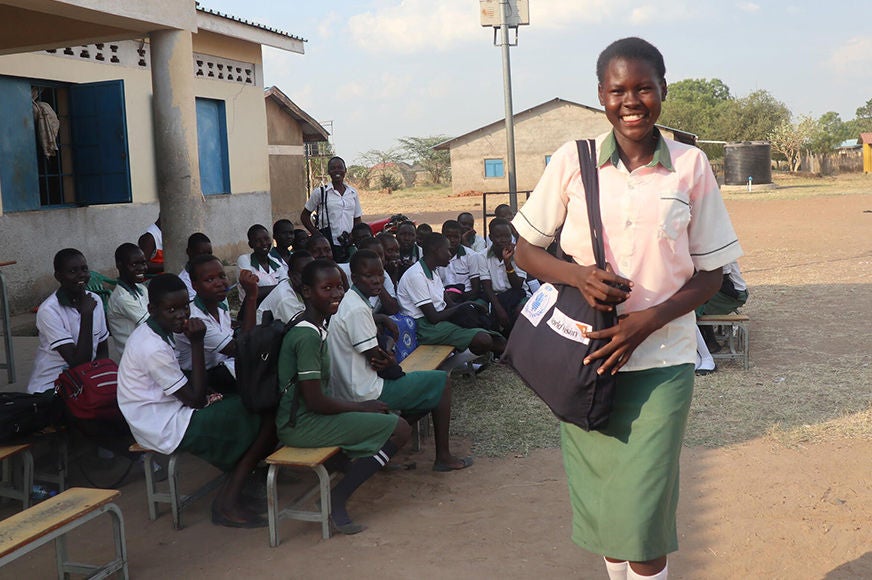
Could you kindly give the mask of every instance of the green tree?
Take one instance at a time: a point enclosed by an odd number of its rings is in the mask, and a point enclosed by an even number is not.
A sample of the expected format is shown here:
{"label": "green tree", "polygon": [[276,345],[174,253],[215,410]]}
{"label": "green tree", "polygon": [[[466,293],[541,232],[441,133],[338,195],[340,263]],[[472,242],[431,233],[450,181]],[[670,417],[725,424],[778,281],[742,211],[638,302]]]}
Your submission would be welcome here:
{"label": "green tree", "polygon": [[745,141],[766,140],[767,136],[785,123],[790,121],[791,113],[787,106],[773,97],[767,90],[756,90],[744,98],[727,101],[723,106],[723,111],[719,118],[719,131],[720,139],[728,141]]}
{"label": "green tree", "polygon": [[398,148],[393,148],[386,150],[370,150],[360,155],[360,160],[368,169],[366,180],[369,186],[373,186],[386,190],[390,193],[394,190],[401,189],[404,185],[404,179],[397,166],[402,160],[402,154]]}
{"label": "green tree", "polygon": [[846,133],[848,133],[848,138],[858,138],[860,133],[867,132],[872,132],[872,99],[869,99],[866,104],[856,109],[856,118],[846,122]]}
{"label": "green tree", "polygon": [[664,102],[659,122],[664,125],[696,134],[705,139],[719,139],[716,133],[719,126],[719,118],[722,113],[724,105],[732,100],[729,88],[719,79],[686,79],[669,84],[667,98]]}
{"label": "green tree", "polygon": [[841,119],[838,113],[831,111],[823,114],[816,122],[813,133],[811,136],[808,149],[814,153],[820,154],[832,152],[840,143],[846,139],[850,138],[850,129]]}
{"label": "green tree", "polygon": [[399,139],[399,148],[406,160],[413,164],[418,164],[427,172],[433,184],[440,184],[450,181],[450,156],[448,150],[436,150],[432,148],[450,138],[444,135],[423,137],[407,137]]}
{"label": "green tree", "polygon": [[856,109],[856,115],[857,119],[872,119],[872,99],[869,99],[864,105]]}

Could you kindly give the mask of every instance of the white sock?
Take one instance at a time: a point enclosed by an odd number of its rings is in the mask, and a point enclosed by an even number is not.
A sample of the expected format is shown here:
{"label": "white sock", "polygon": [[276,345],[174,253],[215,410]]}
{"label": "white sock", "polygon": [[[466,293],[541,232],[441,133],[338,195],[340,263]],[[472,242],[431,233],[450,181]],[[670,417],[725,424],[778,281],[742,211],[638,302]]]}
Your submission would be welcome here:
{"label": "white sock", "polygon": [[627,568],[627,574],[626,576],[627,580],[667,580],[668,576],[668,562],[659,573],[652,575],[648,576],[637,573],[628,565]]}
{"label": "white sock", "polygon": [[604,559],[609,578],[609,580],[628,580],[627,572],[629,568],[628,562],[626,561],[615,563]]}
{"label": "white sock", "polygon": [[708,349],[700,331],[698,325],[696,328],[697,354],[697,362],[695,370],[713,370],[715,367],[715,362]]}

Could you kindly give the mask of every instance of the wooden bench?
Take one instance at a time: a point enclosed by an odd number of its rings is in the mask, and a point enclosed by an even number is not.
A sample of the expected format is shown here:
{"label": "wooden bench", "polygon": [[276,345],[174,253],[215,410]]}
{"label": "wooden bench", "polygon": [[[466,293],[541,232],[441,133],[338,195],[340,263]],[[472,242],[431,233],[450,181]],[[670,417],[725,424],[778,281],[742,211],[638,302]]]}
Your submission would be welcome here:
{"label": "wooden bench", "polygon": [[129,452],[144,453],[144,466],[149,517],[152,521],[158,518],[158,503],[166,503],[170,505],[174,529],[178,530],[182,528],[182,523],[181,519],[182,511],[186,506],[209,493],[221,485],[226,478],[226,474],[221,474],[211,479],[189,494],[181,493],[179,484],[180,474],[178,464],[180,453],[169,454],[167,482],[169,491],[159,491],[154,475],[154,457],[157,452],[135,443],[129,447]]}
{"label": "wooden bench", "polygon": [[[270,546],[275,547],[279,546],[278,521],[288,518],[305,521],[314,521],[321,522],[323,539],[330,539],[329,516],[331,512],[330,488],[331,476],[323,463],[341,451],[339,447],[309,448],[284,447],[267,457],[266,462],[269,466],[267,477],[267,497]],[[289,468],[297,470],[312,470],[318,478],[318,484],[307,490],[299,496],[286,508],[279,510],[277,484],[277,477],[279,468]],[[315,495],[319,495],[320,507],[318,511],[301,509],[303,505],[310,501]]]}
{"label": "wooden bench", "polygon": [[[330,539],[329,516],[331,512],[330,493],[332,476],[324,465],[327,460],[340,452],[340,447],[307,448],[283,447],[267,458],[265,462],[269,465],[267,477],[267,494],[270,547],[279,546],[278,521],[288,518],[305,521],[321,522],[323,539]],[[297,470],[312,470],[318,478],[318,483],[301,494],[286,508],[279,510],[277,483],[277,476],[279,468],[289,468]],[[435,370],[454,352],[454,347],[447,345],[419,345],[411,354],[400,363],[405,372]],[[423,420],[427,426],[429,418],[425,417],[413,426],[413,447],[416,451],[420,450],[420,431],[418,427]],[[316,511],[301,508],[317,495],[320,500],[320,509]]]}
{"label": "wooden bench", "polygon": [[[31,494],[34,478],[34,462],[30,443],[0,447],[0,462],[2,462],[2,479],[0,479],[0,497],[4,497],[22,501],[23,510],[29,508],[31,503]],[[15,486],[16,478],[12,469],[12,463],[20,460],[22,465],[21,488]]]}
{"label": "wooden bench", "polygon": [[[120,491],[83,488],[73,488],[14,515],[0,522],[0,567],[55,539],[55,546],[59,578],[63,579],[72,574],[85,575],[90,578],[103,578],[120,570],[125,580],[129,575],[122,512],[112,501],[120,495]],[[114,559],[106,564],[99,566],[72,562],[68,560],[65,537],[68,532],[107,512],[112,517],[115,553]]]}
{"label": "wooden bench", "polygon": [[727,339],[726,350],[711,354],[714,359],[741,360],[745,370],[749,370],[749,353],[750,349],[749,338],[750,317],[740,314],[727,314],[723,315],[705,315],[697,317],[697,324],[703,326],[722,327],[730,327],[724,331]]}

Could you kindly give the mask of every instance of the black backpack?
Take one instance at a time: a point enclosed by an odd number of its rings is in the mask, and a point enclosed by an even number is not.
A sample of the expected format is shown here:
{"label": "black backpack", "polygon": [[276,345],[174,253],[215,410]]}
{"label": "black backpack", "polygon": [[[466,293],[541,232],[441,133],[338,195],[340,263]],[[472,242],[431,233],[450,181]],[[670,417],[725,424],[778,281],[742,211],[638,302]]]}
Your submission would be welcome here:
{"label": "black backpack", "polygon": [[262,322],[247,332],[240,334],[236,339],[235,369],[239,395],[245,407],[251,412],[258,413],[275,409],[278,405],[284,392],[278,382],[278,359],[284,336],[304,318],[304,312],[300,313],[286,324],[279,320],[274,320],[270,310],[263,313]]}
{"label": "black backpack", "polygon": [[53,389],[42,393],[33,394],[17,392],[6,392],[0,393],[0,442],[4,443],[30,434],[52,425],[61,423],[63,419],[64,407],[62,400],[55,393]]}

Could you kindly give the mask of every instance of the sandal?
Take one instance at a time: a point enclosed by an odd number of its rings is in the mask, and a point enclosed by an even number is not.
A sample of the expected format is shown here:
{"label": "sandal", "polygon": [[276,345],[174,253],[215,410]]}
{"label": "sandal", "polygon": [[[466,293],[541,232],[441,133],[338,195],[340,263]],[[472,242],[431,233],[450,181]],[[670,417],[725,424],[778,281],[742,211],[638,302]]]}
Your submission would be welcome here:
{"label": "sandal", "polygon": [[474,461],[473,462],[473,457],[470,456],[460,459],[461,465],[456,467],[445,463],[434,462],[433,471],[442,472],[446,472],[460,470],[464,469],[472,465]]}

